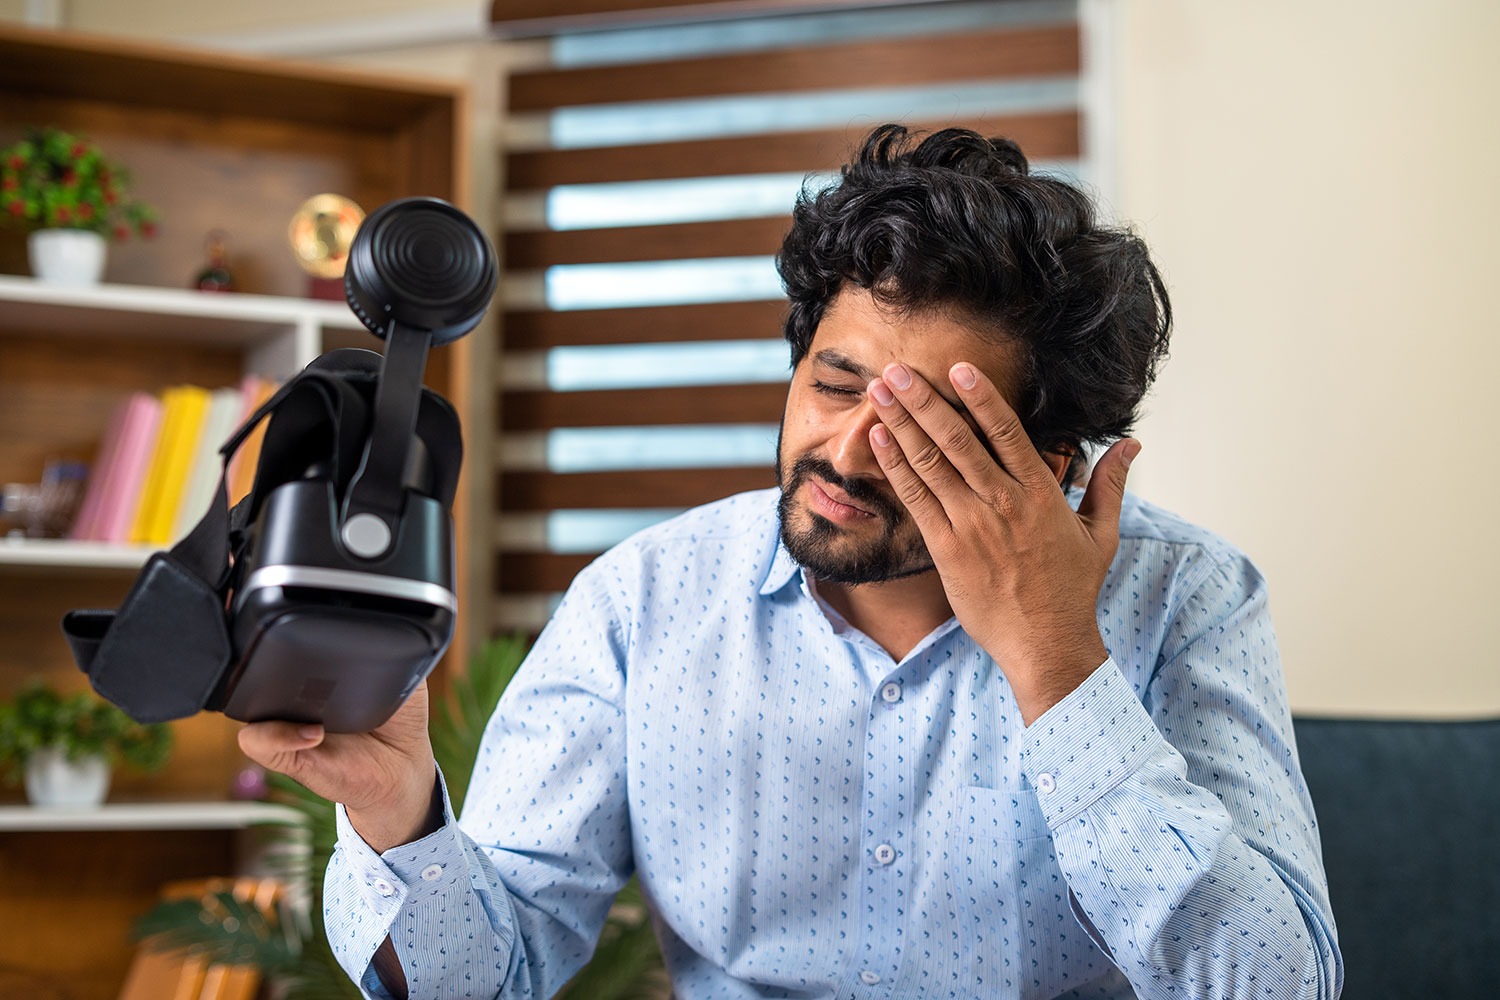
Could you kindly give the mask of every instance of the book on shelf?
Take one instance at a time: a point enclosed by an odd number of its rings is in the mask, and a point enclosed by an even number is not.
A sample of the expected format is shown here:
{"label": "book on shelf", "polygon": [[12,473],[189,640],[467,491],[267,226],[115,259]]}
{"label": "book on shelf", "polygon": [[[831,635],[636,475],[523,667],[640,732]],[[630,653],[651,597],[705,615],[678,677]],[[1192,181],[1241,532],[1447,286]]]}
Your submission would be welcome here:
{"label": "book on shelf", "polygon": [[[231,507],[250,492],[258,462],[259,453],[268,421],[263,420],[250,434],[232,459],[228,471],[228,499]],[[242,382],[240,390],[242,401],[241,411],[235,423],[235,429],[240,426],[274,394],[278,387],[276,382],[254,375],[248,375]]]}
{"label": "book on shelf", "polygon": [[[207,510],[224,470],[219,449],[249,415],[276,390],[276,384],[252,374],[238,386],[209,390],[196,386],[173,386],[157,396],[137,391],[117,407],[107,427],[77,515],[68,537],[75,540],[168,546],[186,535]],[[232,504],[249,490],[257,462],[261,438],[260,428],[240,449],[226,476]]]}
{"label": "book on shelf", "polygon": [[[114,473],[106,481],[97,525],[88,537],[99,541],[124,542],[128,541],[146,470],[160,427],[162,408],[160,399],[145,393],[137,393],[132,396],[117,444],[119,454],[113,457],[117,465]],[[95,466],[110,469],[111,456],[101,455]]]}
{"label": "book on shelf", "polygon": [[238,426],[242,402],[240,389],[222,388],[211,392],[202,430],[198,436],[181,501],[177,505],[169,538],[174,540],[184,537],[208,510],[223,470],[218,450]]}

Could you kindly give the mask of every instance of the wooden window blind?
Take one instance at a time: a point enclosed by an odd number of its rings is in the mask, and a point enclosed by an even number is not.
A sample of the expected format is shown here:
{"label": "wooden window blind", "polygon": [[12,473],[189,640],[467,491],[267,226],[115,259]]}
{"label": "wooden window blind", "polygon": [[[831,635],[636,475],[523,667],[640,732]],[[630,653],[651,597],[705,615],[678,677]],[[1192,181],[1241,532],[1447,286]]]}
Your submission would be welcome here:
{"label": "wooden window blind", "polygon": [[799,187],[829,183],[866,131],[887,120],[929,130],[957,124],[1016,139],[1035,167],[1090,180],[1081,148],[1080,30],[1075,0],[1012,2],[943,3],[580,33],[513,45],[533,59],[515,67],[506,80],[501,351],[498,364],[496,628],[538,631],[574,574],[605,548],[648,523],[738,491],[774,485],[774,446],[789,375],[789,352],[780,334],[785,305],[773,264]]}

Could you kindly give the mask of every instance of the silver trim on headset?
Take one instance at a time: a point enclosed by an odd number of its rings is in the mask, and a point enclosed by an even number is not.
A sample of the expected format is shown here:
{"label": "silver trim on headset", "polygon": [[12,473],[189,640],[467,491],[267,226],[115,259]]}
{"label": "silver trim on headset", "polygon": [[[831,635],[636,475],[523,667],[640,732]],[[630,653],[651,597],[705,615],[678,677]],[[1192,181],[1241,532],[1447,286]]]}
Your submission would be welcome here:
{"label": "silver trim on headset", "polygon": [[396,577],[354,571],[292,565],[271,565],[255,570],[240,590],[236,600],[238,606],[251,591],[269,587],[319,587],[415,601],[443,607],[453,613],[457,612],[457,599],[454,593],[436,584]]}

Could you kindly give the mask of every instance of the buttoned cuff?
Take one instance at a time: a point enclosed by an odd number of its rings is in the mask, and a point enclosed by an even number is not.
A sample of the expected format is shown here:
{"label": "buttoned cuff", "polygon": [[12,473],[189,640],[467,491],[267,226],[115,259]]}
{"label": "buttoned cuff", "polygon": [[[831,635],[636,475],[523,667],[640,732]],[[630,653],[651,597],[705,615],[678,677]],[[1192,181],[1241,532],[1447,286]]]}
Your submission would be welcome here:
{"label": "buttoned cuff", "polygon": [[346,862],[358,881],[362,898],[369,910],[382,920],[393,921],[404,905],[437,896],[454,887],[467,873],[464,849],[442,772],[437,768],[437,783],[442,799],[443,823],[436,831],[416,841],[377,854],[354,829],[343,804],[336,804],[335,818],[339,849],[345,853]]}
{"label": "buttoned cuff", "polygon": [[1111,656],[1087,679],[1023,731],[1022,768],[1035,791],[1048,825],[1054,829],[1088,808],[1145,764],[1165,740],[1115,662]]}

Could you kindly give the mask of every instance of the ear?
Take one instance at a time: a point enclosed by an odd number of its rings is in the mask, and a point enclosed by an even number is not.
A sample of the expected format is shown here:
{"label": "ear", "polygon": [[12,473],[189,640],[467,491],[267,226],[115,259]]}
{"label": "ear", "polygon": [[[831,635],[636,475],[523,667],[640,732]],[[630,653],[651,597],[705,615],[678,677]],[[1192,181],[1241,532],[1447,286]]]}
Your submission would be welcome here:
{"label": "ear", "polygon": [[1049,451],[1040,453],[1046,463],[1060,485],[1063,481],[1074,454],[1074,449],[1068,448],[1058,452]]}

